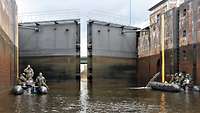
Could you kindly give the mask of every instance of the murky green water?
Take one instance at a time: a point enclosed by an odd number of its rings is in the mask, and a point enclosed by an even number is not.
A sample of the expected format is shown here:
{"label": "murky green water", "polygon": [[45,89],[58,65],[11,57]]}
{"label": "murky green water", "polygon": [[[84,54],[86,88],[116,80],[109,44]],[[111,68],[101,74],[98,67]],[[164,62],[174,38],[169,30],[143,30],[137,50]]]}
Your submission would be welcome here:
{"label": "murky green water", "polygon": [[48,95],[39,96],[35,95],[29,96],[31,95],[14,96],[5,92],[0,94],[0,113],[61,113],[200,113],[200,93],[165,93],[157,91],[145,90],[140,89],[136,90],[130,89],[129,85],[125,84],[123,81],[117,80],[100,80],[95,82],[95,81],[91,82],[81,81],[81,84],[77,81],[69,81],[57,83],[49,83],[50,91]]}

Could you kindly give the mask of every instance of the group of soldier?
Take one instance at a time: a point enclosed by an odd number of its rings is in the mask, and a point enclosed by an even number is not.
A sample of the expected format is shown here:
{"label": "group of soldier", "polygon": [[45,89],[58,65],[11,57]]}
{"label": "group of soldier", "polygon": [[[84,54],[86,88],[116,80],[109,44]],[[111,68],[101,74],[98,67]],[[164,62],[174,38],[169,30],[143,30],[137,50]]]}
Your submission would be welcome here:
{"label": "group of soldier", "polygon": [[34,75],[34,71],[29,64],[24,70],[24,73],[20,74],[19,78],[18,79],[18,84],[24,87],[31,87],[40,86],[38,87],[43,86],[45,86],[47,89],[48,87],[46,83],[46,80],[42,73],[40,72],[38,76],[36,78],[35,83],[33,79]]}
{"label": "group of soldier", "polygon": [[192,86],[192,78],[190,74],[186,74],[181,72],[180,73],[176,73],[176,74],[172,76],[170,83],[176,84],[183,88],[184,90],[187,86],[188,87]]}

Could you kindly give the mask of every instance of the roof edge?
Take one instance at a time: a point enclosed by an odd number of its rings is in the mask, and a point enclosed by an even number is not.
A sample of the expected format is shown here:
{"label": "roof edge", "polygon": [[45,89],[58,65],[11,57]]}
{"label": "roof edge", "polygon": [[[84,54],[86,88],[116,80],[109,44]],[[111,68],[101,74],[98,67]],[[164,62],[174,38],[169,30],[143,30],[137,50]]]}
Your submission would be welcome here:
{"label": "roof edge", "polygon": [[149,11],[151,11],[163,4],[169,0],[163,0],[161,1],[149,9]]}

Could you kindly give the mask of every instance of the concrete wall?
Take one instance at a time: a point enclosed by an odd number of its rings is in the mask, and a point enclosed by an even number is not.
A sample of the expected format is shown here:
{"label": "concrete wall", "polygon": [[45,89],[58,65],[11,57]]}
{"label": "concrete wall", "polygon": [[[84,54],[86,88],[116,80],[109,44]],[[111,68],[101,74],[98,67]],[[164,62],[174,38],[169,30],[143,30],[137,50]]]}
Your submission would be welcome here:
{"label": "concrete wall", "polygon": [[178,40],[179,42],[178,37],[178,10],[175,8],[172,9],[168,11],[164,14],[164,19],[165,23],[164,30],[164,38],[165,54],[165,73],[168,74],[173,74],[177,72],[179,67],[178,64],[179,63],[178,60]]}
{"label": "concrete wall", "polygon": [[138,38],[138,49],[137,47],[138,51],[138,58],[143,58],[141,57],[149,56],[150,52],[150,32],[149,27],[148,27],[144,29],[140,32],[140,36]]}
{"label": "concrete wall", "polygon": [[[178,29],[178,24],[177,22],[178,18],[177,14],[178,12],[176,8],[174,8],[160,15],[156,23],[154,23],[151,27],[150,25],[150,30],[148,29],[144,29],[140,34],[138,45],[139,45],[138,52],[139,53],[138,64],[137,63],[138,68],[137,69],[138,81],[141,81],[140,84],[147,84],[147,83],[152,77],[155,73],[160,72],[161,72],[161,39],[161,29],[165,30],[164,31],[164,35],[165,53],[165,72],[166,74],[170,74],[175,73],[178,69],[177,64],[178,66],[177,54],[178,56],[178,49],[177,51],[178,43]],[[164,26],[161,25],[161,21],[164,21]]]}
{"label": "concrete wall", "polygon": [[12,42],[13,44],[17,45],[15,41],[17,36],[17,6],[15,0],[1,0],[0,3],[0,24],[1,28],[6,34]]}
{"label": "concrete wall", "polygon": [[196,24],[197,34],[196,32],[197,37],[197,41],[198,43],[196,47],[197,47],[196,51],[198,51],[197,54],[197,68],[196,66],[197,73],[196,80],[197,84],[200,84],[200,43],[199,45],[200,41],[200,1],[198,1],[197,6],[198,4],[197,9],[197,15],[196,16],[197,20]]}
{"label": "concrete wall", "polygon": [[[146,67],[149,69],[145,72],[139,70],[138,73],[139,78],[150,78],[146,75],[145,77],[144,74],[149,72],[150,76],[152,76],[152,70],[157,70],[154,68],[158,67],[158,61],[161,59],[158,51],[157,50],[161,51],[159,46],[159,50],[155,45],[159,45],[160,41],[155,40],[161,38],[160,32],[164,29],[165,47],[165,60],[166,74],[168,74],[178,72],[183,72],[188,73],[193,75],[192,77],[196,84],[200,84],[200,74],[199,69],[200,65],[199,61],[199,36],[200,26],[199,22],[200,18],[199,14],[200,12],[200,1],[198,0],[191,0],[185,2],[178,7],[168,11],[164,13],[164,19],[160,19],[165,21],[165,25],[164,26],[160,26],[160,22],[155,23],[153,20],[155,20],[155,15],[156,13],[158,16],[158,11],[153,12],[153,13],[150,17],[152,24],[151,22],[150,31],[150,55],[147,57],[143,57],[139,58],[138,64],[138,68]],[[153,60],[158,60],[157,63],[151,64]],[[142,52],[141,54],[146,54],[140,50],[138,50]],[[151,58],[154,56],[154,59]],[[158,21],[160,20],[158,17]],[[140,38],[144,38],[146,37],[142,37]],[[140,46],[140,41],[139,44]]]}
{"label": "concrete wall", "polygon": [[133,30],[130,29],[136,29],[132,27],[129,27],[122,29],[120,25],[109,25],[105,25],[110,23],[96,23],[94,22],[91,27],[92,27],[92,55],[97,56],[114,57],[131,58],[135,58],[137,57],[136,50],[136,32]]}
{"label": "concrete wall", "polygon": [[14,84],[15,79],[17,75],[17,50],[18,46],[17,31],[17,6],[15,2],[15,0],[1,0],[0,3],[0,79],[0,90],[2,86],[3,87],[6,87],[11,85]]}
{"label": "concrete wall", "polygon": [[136,37],[136,31],[135,31],[137,28],[125,26],[114,24],[103,22],[97,21],[93,21],[91,20],[88,24],[88,55],[89,59],[88,64],[88,71],[89,75],[93,76],[93,78],[99,78],[119,79],[124,79],[131,78],[133,81],[134,75],[136,78],[136,61],[137,55],[136,42],[137,44]]}
{"label": "concrete wall", "polygon": [[80,20],[65,20],[63,21],[52,21],[44,22],[30,23],[26,23],[20,24],[19,28],[20,46],[20,71],[22,72],[25,67],[25,66],[29,64],[33,66],[33,67],[37,73],[36,74],[40,71],[46,74],[47,78],[53,80],[62,80],[70,78],[75,78],[76,74],[79,73],[79,67],[80,57],[79,59],[80,51],[80,26],[78,22]]}
{"label": "concrete wall", "polygon": [[183,61],[181,62],[180,63],[180,71],[184,71],[184,72],[193,74],[193,78],[197,84],[200,84],[200,74],[198,70],[200,64],[199,63],[199,49],[198,51],[199,45],[199,34],[198,36],[199,28],[199,22],[200,16],[199,18],[200,6],[200,1],[198,0],[194,0],[186,2],[180,6],[180,10],[179,25],[179,38],[180,56],[180,61]]}

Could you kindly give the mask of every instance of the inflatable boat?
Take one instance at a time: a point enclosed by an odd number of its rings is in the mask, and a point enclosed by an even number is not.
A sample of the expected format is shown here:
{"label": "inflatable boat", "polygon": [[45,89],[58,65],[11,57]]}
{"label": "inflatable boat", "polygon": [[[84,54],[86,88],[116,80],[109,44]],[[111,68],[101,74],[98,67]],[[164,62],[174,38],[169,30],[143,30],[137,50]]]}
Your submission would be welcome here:
{"label": "inflatable boat", "polygon": [[179,85],[175,84],[164,83],[158,82],[150,82],[150,86],[153,90],[157,90],[169,92],[180,92],[181,91],[181,87]]}
{"label": "inflatable boat", "polygon": [[193,91],[198,92],[200,92],[200,86],[193,86]]}
{"label": "inflatable boat", "polygon": [[48,88],[44,86],[40,86],[39,88],[39,86],[33,87],[24,87],[20,85],[18,85],[14,86],[14,88],[12,89],[12,93],[15,95],[21,95],[25,94],[29,95],[34,94],[47,94],[48,92]]}

